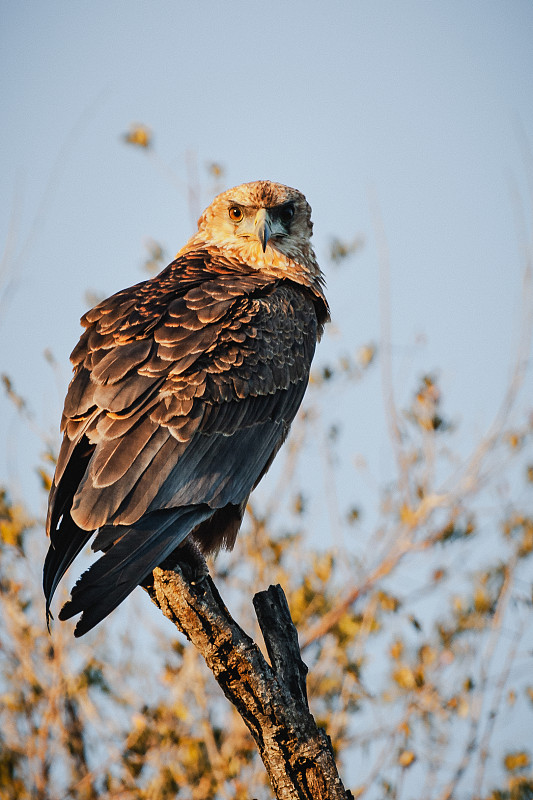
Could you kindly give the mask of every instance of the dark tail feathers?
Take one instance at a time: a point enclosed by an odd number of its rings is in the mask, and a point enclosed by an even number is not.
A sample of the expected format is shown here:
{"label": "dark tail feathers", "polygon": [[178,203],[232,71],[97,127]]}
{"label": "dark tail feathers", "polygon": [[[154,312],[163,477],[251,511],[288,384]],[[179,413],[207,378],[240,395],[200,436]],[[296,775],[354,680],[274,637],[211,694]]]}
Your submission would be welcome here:
{"label": "dark tail feathers", "polygon": [[[116,541],[105,554],[82,575],[72,589],[71,598],[62,608],[59,617],[62,621],[82,612],[74,633],[78,637],[86,633],[115,609],[152,570],[168,557],[196,526],[209,517],[214,512],[206,504],[172,510],[155,512],[144,517],[132,526],[118,526],[114,528]],[[57,584],[58,578],[52,585],[50,596]],[[74,544],[68,552],[74,551]]]}

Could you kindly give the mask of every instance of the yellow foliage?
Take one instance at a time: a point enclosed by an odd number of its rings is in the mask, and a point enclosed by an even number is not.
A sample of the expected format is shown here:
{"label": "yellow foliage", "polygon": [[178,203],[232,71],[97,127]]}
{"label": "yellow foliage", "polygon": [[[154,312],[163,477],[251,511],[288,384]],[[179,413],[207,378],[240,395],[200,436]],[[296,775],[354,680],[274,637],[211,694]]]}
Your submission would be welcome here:
{"label": "yellow foliage", "polygon": [[453,607],[454,610],[459,613],[463,611],[464,607],[463,599],[459,596],[455,596],[453,599],[452,603]]}
{"label": "yellow foliage", "polygon": [[509,537],[515,529],[520,527],[524,524],[525,520],[524,516],[520,514],[513,513],[506,519],[503,525],[503,531],[505,536]]}
{"label": "yellow foliage", "polygon": [[336,627],[342,640],[353,640],[359,632],[361,628],[361,621],[360,617],[350,614],[344,614],[339,621]]}
{"label": "yellow foliage", "polygon": [[460,697],[458,706],[457,713],[460,718],[465,719],[469,714],[470,707],[468,702],[465,697]]}
{"label": "yellow foliage", "polygon": [[385,611],[391,612],[395,612],[399,609],[400,604],[399,600],[395,597],[383,591],[379,591],[377,594],[378,601],[381,608]]}
{"label": "yellow foliage", "polygon": [[48,492],[50,491],[52,483],[52,479],[50,475],[47,471],[42,468],[38,468],[38,474],[41,479],[42,486],[45,491]]}
{"label": "yellow foliage", "polygon": [[446,707],[450,710],[454,711],[458,708],[459,702],[459,698],[457,695],[453,695],[448,701],[446,705]]}
{"label": "yellow foliage", "polygon": [[434,429],[434,425],[433,418],[431,418],[426,416],[422,416],[420,417],[419,417],[418,421],[421,427],[425,430],[430,431]]}
{"label": "yellow foliage", "polygon": [[419,654],[419,658],[420,662],[426,666],[433,664],[436,660],[437,656],[435,649],[429,645],[425,644],[420,647]]}
{"label": "yellow foliage", "polygon": [[222,165],[216,162],[211,162],[207,168],[210,175],[215,178],[221,178],[224,173],[224,169]]}
{"label": "yellow foliage", "polygon": [[400,509],[400,519],[402,523],[410,527],[414,527],[417,522],[417,516],[416,511],[411,508],[411,507],[404,503]]}
{"label": "yellow foliage", "polygon": [[464,696],[460,695],[455,695],[450,698],[446,704],[446,708],[451,711],[457,714],[461,718],[467,718],[469,711],[469,706],[468,702]]}
{"label": "yellow foliage", "polygon": [[521,536],[521,540],[519,544],[518,555],[524,557],[533,551],[533,519],[529,516],[517,513],[512,513],[505,521],[503,525],[503,532],[506,537],[517,536]]}
{"label": "yellow foliage", "polygon": [[475,590],[474,595],[474,607],[477,612],[482,613],[487,613],[491,610],[492,606],[492,600],[490,596],[486,590],[482,587],[477,586]]}
{"label": "yellow foliage", "polygon": [[508,435],[508,440],[509,444],[512,449],[516,449],[522,444],[523,438],[519,433],[513,432]]}
{"label": "yellow foliage", "polygon": [[313,560],[313,567],[315,574],[320,581],[325,583],[330,579],[332,570],[334,563],[333,557],[329,554],[324,555],[326,556],[316,557]]}
{"label": "yellow foliage", "polygon": [[399,640],[395,640],[390,647],[390,653],[391,657],[395,660],[399,660],[403,653],[404,647],[403,642]]}
{"label": "yellow foliage", "polygon": [[305,618],[306,613],[309,603],[308,593],[305,586],[302,585],[293,592],[290,599],[290,605],[291,615],[295,624],[299,624],[301,620]]}
{"label": "yellow foliage", "polygon": [[304,497],[302,493],[298,493],[294,498],[293,505],[293,512],[299,515],[303,513],[305,509],[305,502]]}
{"label": "yellow foliage", "polygon": [[356,506],[352,507],[348,513],[348,520],[351,524],[359,520],[360,516],[360,511]]}
{"label": "yellow foliage", "polygon": [[187,742],[182,742],[181,749],[181,753],[183,760],[184,766],[191,769],[195,772],[199,771],[200,766],[205,759],[205,748],[202,741],[191,739]]}
{"label": "yellow foliage", "polygon": [[410,750],[404,750],[399,753],[398,761],[399,765],[406,768],[412,765],[416,759],[415,754]]}
{"label": "yellow foliage", "polygon": [[8,521],[2,520],[0,523],[0,538],[6,544],[14,547],[17,543],[18,536],[20,535],[20,529],[9,520]]}
{"label": "yellow foliage", "polygon": [[370,365],[374,359],[376,352],[375,345],[371,344],[367,344],[359,348],[357,355],[357,361],[360,367],[364,369]]}
{"label": "yellow foliage", "polygon": [[140,730],[144,729],[146,725],[146,721],[144,716],[140,713],[136,713],[131,716],[131,721],[133,725],[136,730]]}
{"label": "yellow foliage", "polygon": [[404,720],[403,722],[399,724],[398,729],[398,731],[402,733],[408,738],[411,734],[411,729],[408,723]]}
{"label": "yellow foliage", "polygon": [[141,124],[135,124],[130,127],[129,133],[125,134],[124,138],[127,143],[143,148],[149,148],[152,142],[152,136],[150,130],[145,126]]}
{"label": "yellow foliage", "polygon": [[0,518],[0,540],[10,546],[20,546],[22,537],[30,522],[21,506],[15,505],[11,505],[7,510]]}
{"label": "yellow foliage", "polygon": [[506,770],[510,772],[529,767],[530,763],[530,756],[524,751],[516,751],[506,755],[504,759],[504,765]]}
{"label": "yellow foliage", "polygon": [[510,793],[510,800],[528,800],[532,796],[533,786],[533,782],[525,776],[513,775],[508,777],[508,786]]}
{"label": "yellow foliage", "polygon": [[400,667],[393,672],[393,679],[401,688],[409,690],[415,689],[417,685],[415,675],[412,669],[405,665]]}
{"label": "yellow foliage", "polygon": [[519,550],[519,555],[523,557],[527,555],[533,551],[533,523],[529,519],[523,528],[523,535]]}
{"label": "yellow foliage", "polygon": [[185,703],[181,702],[177,702],[172,706],[172,711],[176,718],[182,721],[187,721],[190,717],[190,710]]}

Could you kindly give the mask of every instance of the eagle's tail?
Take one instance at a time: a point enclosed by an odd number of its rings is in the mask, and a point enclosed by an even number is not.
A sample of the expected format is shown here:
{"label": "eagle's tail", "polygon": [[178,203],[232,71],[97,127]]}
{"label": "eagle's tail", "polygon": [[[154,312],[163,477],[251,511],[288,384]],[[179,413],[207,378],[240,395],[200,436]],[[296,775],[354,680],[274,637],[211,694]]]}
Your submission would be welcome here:
{"label": "eagle's tail", "polygon": [[113,532],[115,541],[105,554],[83,574],[72,589],[71,598],[60,611],[59,618],[64,620],[82,612],[74,632],[77,637],[85,634],[116,608],[150,573],[154,568],[164,561],[195,527],[214,513],[207,505],[196,505],[165,511],[160,511],[147,515],[131,526],[104,526],[99,534]]}

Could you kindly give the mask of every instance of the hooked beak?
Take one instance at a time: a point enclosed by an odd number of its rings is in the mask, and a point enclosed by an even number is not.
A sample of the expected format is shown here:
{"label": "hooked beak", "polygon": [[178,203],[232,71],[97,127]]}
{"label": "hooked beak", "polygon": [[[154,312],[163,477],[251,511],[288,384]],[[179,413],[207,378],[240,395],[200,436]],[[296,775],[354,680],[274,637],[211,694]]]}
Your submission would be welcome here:
{"label": "hooked beak", "polygon": [[267,244],[271,236],[271,228],[270,221],[266,209],[262,208],[257,212],[254,223],[254,232],[261,244],[263,252],[265,252]]}

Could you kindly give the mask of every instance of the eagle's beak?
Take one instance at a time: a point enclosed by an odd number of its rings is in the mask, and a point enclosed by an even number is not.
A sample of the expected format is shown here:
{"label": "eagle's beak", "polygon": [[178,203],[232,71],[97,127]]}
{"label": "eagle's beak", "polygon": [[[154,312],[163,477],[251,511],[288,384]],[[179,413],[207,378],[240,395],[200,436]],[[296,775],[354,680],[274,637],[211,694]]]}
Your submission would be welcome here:
{"label": "eagle's beak", "polygon": [[254,232],[261,243],[263,252],[265,252],[267,244],[271,236],[271,230],[270,221],[266,209],[260,208],[256,215],[254,223]]}

